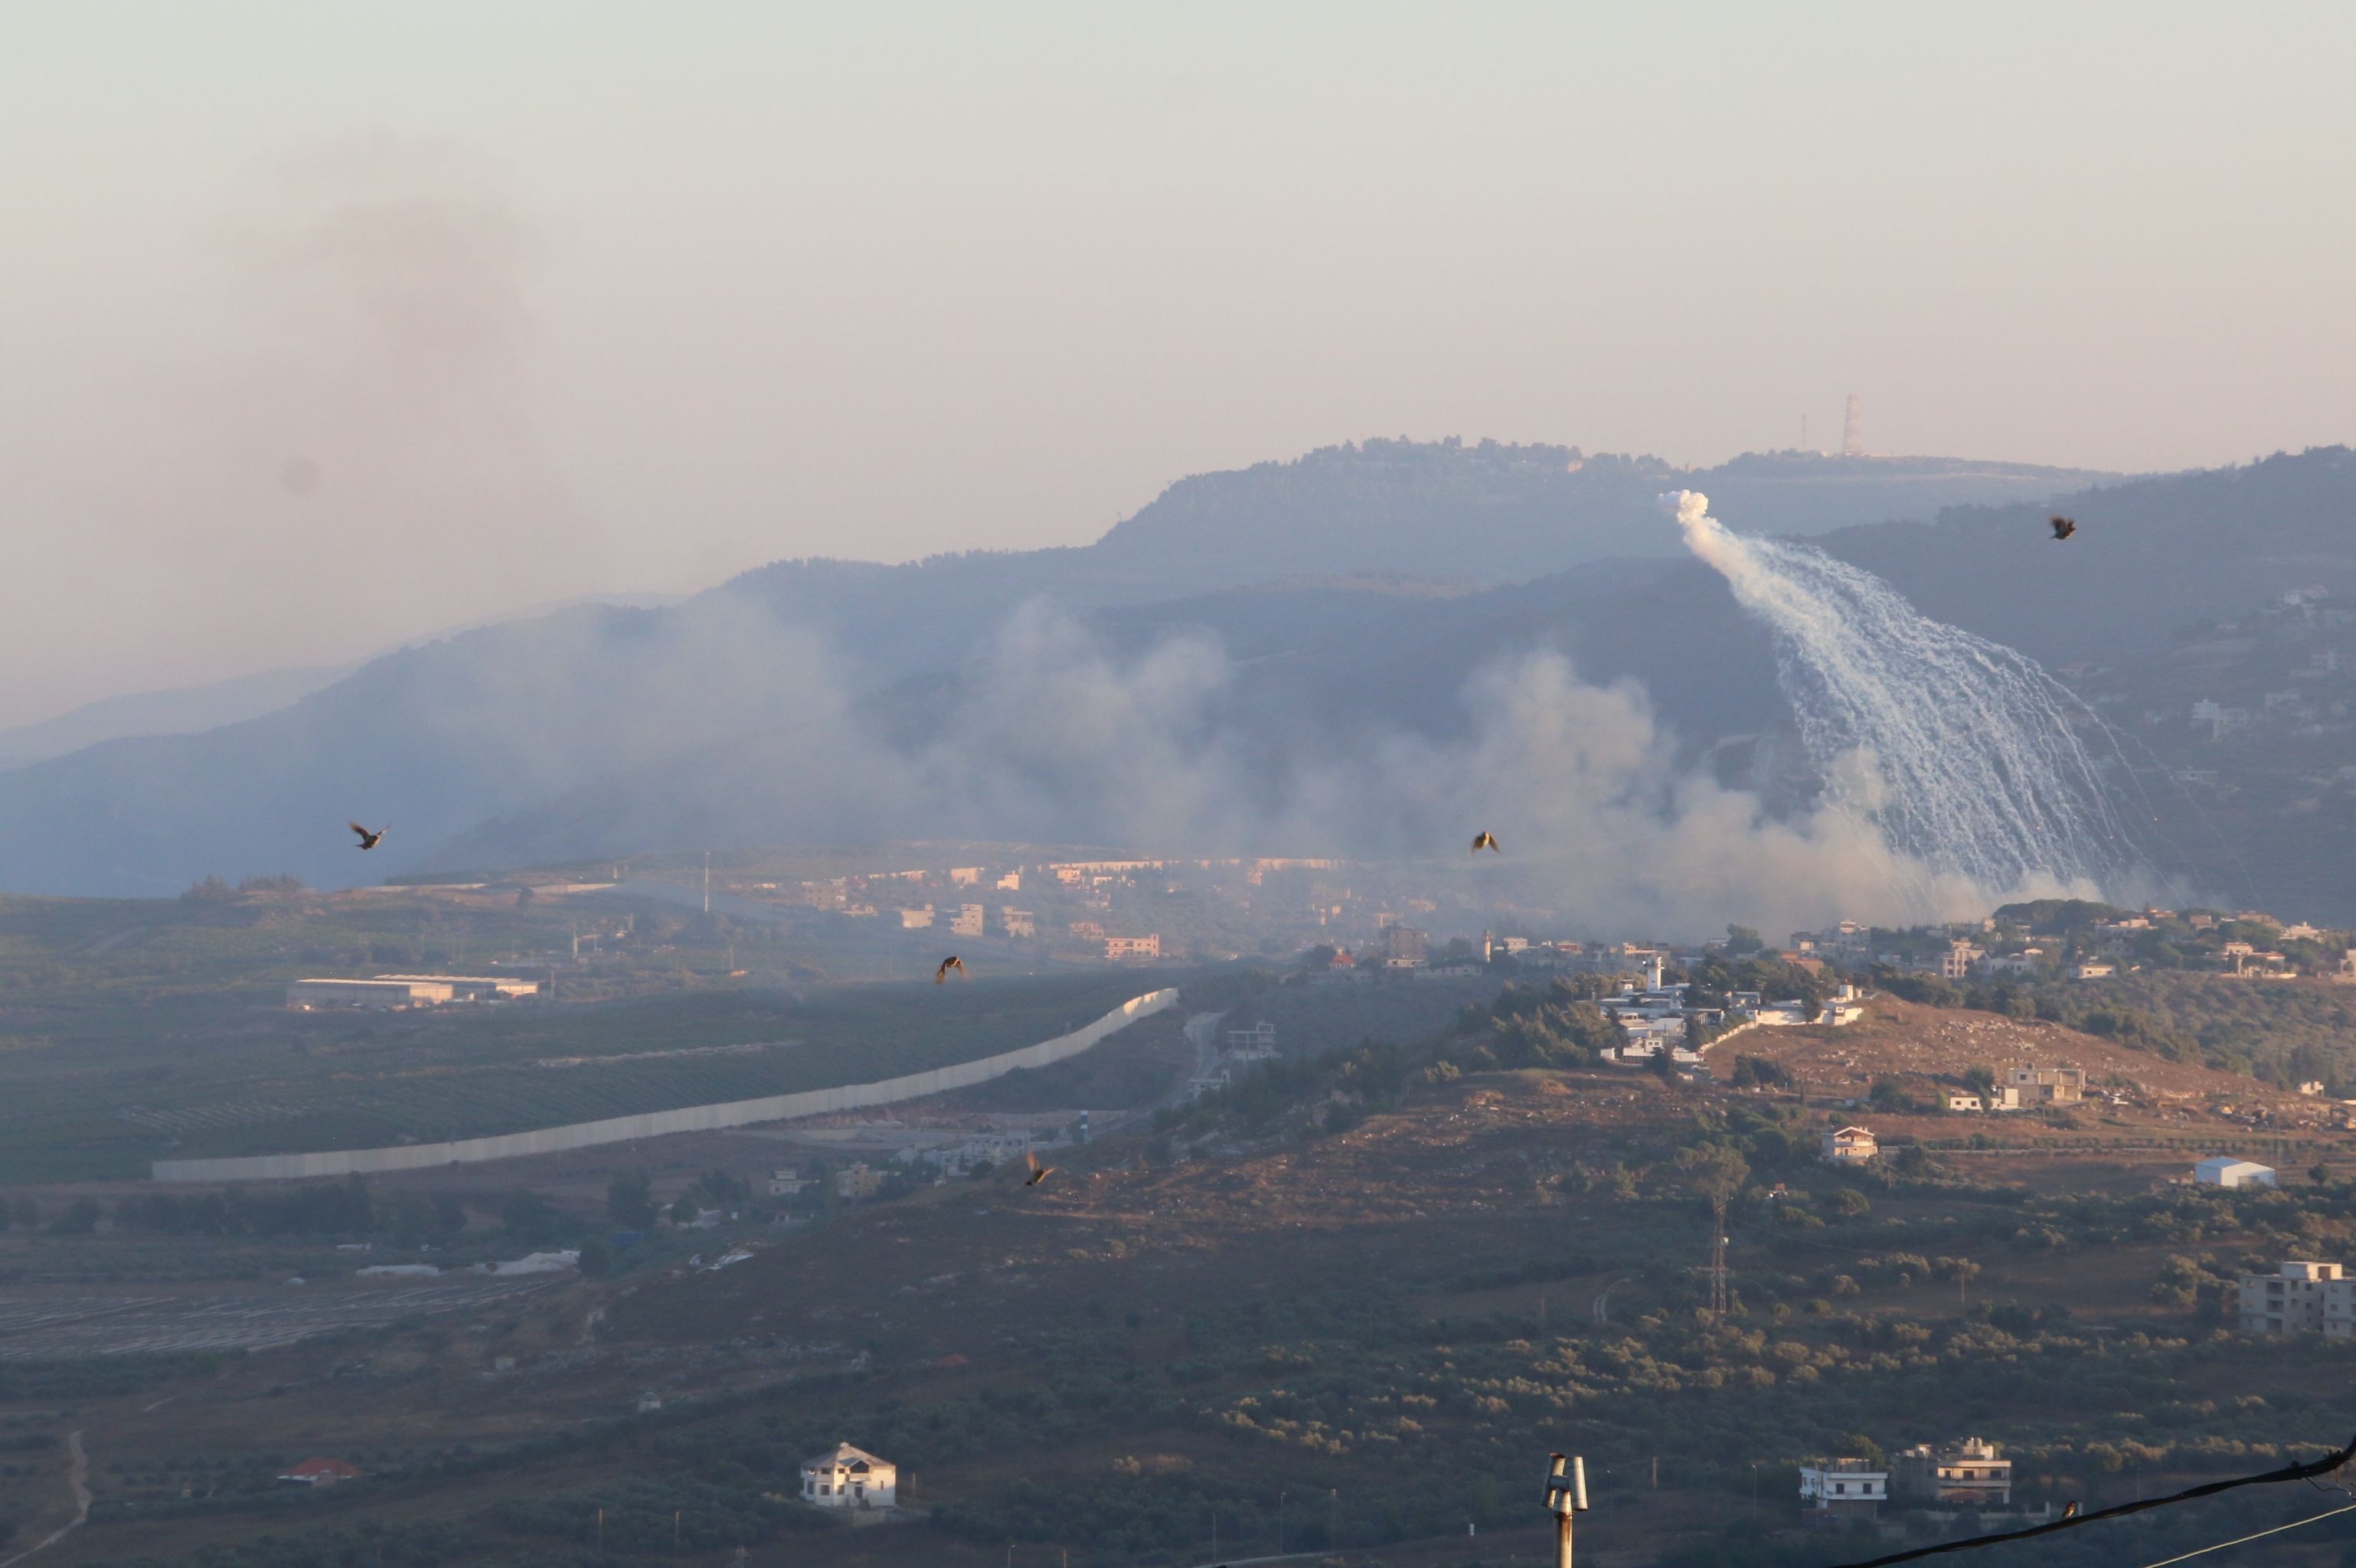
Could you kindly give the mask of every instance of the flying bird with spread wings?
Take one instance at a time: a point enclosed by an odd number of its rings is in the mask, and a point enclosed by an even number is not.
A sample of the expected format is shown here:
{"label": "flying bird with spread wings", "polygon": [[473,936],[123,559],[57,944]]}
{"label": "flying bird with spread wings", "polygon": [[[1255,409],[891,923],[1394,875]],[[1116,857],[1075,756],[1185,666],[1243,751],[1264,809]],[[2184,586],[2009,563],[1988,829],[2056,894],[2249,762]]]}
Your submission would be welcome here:
{"label": "flying bird with spread wings", "polygon": [[1055,1167],[1042,1167],[1034,1151],[1025,1149],[1025,1157],[1030,1173],[1023,1184],[1026,1188],[1037,1186],[1056,1170]]}
{"label": "flying bird with spread wings", "polygon": [[1483,848],[1501,854],[1503,853],[1493,835],[1487,831],[1482,831],[1476,835],[1471,845],[1471,853],[1476,854]]}
{"label": "flying bird with spread wings", "polygon": [[386,827],[372,831],[354,821],[348,825],[359,838],[358,848],[363,851],[370,850],[377,847],[389,829],[389,823]]}
{"label": "flying bird with spread wings", "polygon": [[2051,524],[2053,539],[2057,541],[2069,539],[2074,533],[2077,526],[2072,519],[2057,515],[2051,517]]}
{"label": "flying bird with spread wings", "polygon": [[937,985],[944,983],[950,971],[954,970],[962,975],[967,973],[959,956],[950,955],[942,960],[937,969],[935,978]]}

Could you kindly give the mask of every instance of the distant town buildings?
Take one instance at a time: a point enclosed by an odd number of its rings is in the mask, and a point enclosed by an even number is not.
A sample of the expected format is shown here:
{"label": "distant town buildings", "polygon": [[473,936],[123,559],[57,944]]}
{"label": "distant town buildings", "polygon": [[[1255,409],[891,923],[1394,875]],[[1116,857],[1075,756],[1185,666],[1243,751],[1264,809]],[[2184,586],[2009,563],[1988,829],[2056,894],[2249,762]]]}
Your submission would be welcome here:
{"label": "distant town buildings", "polygon": [[1161,938],[1157,933],[1140,936],[1108,936],[1103,939],[1104,955],[1108,960],[1116,961],[1129,959],[1158,959],[1161,955]]}
{"label": "distant town buildings", "polygon": [[901,930],[910,930],[930,928],[935,923],[936,910],[928,903],[917,908],[901,907],[894,912],[899,918]]}
{"label": "distant town buildings", "polygon": [[802,1499],[819,1507],[852,1509],[892,1509],[896,1507],[896,1467],[877,1456],[843,1442],[833,1450],[804,1460],[801,1465]]}
{"label": "distant town buildings", "polygon": [[1383,929],[1383,965],[1387,968],[1402,969],[1421,967],[1428,960],[1428,933],[1424,930],[1401,924],[1391,924]]}
{"label": "distant town buildings", "polygon": [[790,1168],[778,1168],[772,1171],[768,1185],[768,1196],[790,1199],[798,1197],[813,1183],[799,1172]]}
{"label": "distant town buildings", "polygon": [[849,1200],[862,1200],[874,1198],[880,1189],[883,1174],[862,1162],[853,1162],[836,1174],[836,1194],[839,1199]]}
{"label": "distant town buildings", "polygon": [[2270,1274],[2244,1274],[2238,1277],[2238,1316],[2241,1331],[2256,1335],[2285,1336],[2311,1333],[2337,1339],[2356,1338],[2356,1280],[2349,1279],[2341,1264],[2307,1261],[2286,1261]]}
{"label": "distant town buildings", "polygon": [[1873,1519],[1888,1497],[1889,1472],[1874,1467],[1869,1460],[1857,1457],[1837,1457],[1815,1460],[1800,1467],[1799,1493],[1804,1509],[1814,1522],[1826,1523],[1849,1518]]}
{"label": "distant town buildings", "polygon": [[985,905],[979,903],[966,903],[960,905],[949,923],[950,932],[956,935],[979,938],[983,934],[986,912]]}
{"label": "distant town buildings", "polygon": [[2272,1168],[2230,1156],[2218,1156],[2201,1159],[2194,1167],[2194,1179],[2197,1184],[2230,1189],[2276,1186],[2276,1173]]}
{"label": "distant town buildings", "polygon": [[1855,1125],[1826,1129],[1822,1137],[1821,1157],[1830,1164],[1847,1167],[1861,1166],[1873,1160],[1879,1153],[1877,1138],[1869,1129]]}
{"label": "distant town buildings", "polygon": [[1033,912],[1008,906],[1001,906],[1000,916],[1002,934],[1010,939],[1025,940],[1035,938],[1036,933],[1035,917]]}

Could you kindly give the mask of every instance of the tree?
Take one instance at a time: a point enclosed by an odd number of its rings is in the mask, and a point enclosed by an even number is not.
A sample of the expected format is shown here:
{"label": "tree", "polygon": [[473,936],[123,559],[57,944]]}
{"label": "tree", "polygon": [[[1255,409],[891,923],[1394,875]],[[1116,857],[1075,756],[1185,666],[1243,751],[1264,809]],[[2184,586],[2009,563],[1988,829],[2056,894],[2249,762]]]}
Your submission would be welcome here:
{"label": "tree", "polygon": [[464,1205],[456,1197],[447,1194],[435,1196],[434,1202],[434,1223],[444,1234],[455,1234],[465,1230],[467,1223],[467,1214]]}
{"label": "tree", "polygon": [[627,1171],[617,1171],[609,1179],[606,1204],[609,1217],[617,1224],[628,1229],[643,1230],[651,1225],[657,1217],[657,1210],[652,1197],[650,1174],[643,1168]]}
{"label": "tree", "polygon": [[1963,1076],[1965,1084],[1986,1103],[1993,1100],[1996,1087],[1996,1076],[1993,1069],[1986,1065],[1975,1065],[1965,1070]]}
{"label": "tree", "polygon": [[1870,1212],[1871,1207],[1869,1200],[1858,1189],[1843,1188],[1836,1190],[1826,1201],[1826,1207],[1836,1215],[1845,1218],[1859,1218]]}
{"label": "tree", "polygon": [[606,1243],[599,1239],[593,1237],[583,1242],[580,1247],[576,1265],[584,1277],[599,1277],[609,1272],[613,1262],[613,1254]]}
{"label": "tree", "polygon": [[184,901],[197,903],[230,901],[235,899],[237,892],[218,874],[210,874],[194,883],[180,895]]}
{"label": "tree", "polygon": [[2319,1161],[2309,1168],[2308,1173],[2310,1182],[2319,1187],[2325,1185],[2331,1179],[2329,1168],[2323,1162]]}
{"label": "tree", "polygon": [[1728,1202],[1741,1191],[1750,1176],[1750,1167],[1738,1151],[1724,1145],[1708,1144],[1679,1148],[1675,1161],[1686,1185],[1708,1203],[1714,1217],[1722,1220]]}

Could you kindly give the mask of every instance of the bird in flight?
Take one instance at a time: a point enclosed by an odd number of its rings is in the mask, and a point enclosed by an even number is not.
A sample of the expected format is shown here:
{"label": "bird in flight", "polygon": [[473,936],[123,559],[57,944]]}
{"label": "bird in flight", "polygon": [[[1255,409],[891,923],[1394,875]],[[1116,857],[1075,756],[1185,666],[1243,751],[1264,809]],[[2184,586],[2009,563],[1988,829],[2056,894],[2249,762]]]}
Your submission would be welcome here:
{"label": "bird in flight", "polygon": [[944,983],[949,972],[954,969],[961,975],[967,973],[959,956],[951,955],[945,958],[937,968],[935,979],[937,985]]}
{"label": "bird in flight", "polygon": [[1476,835],[1471,845],[1471,852],[1476,854],[1483,848],[1502,854],[1493,834],[1486,831],[1482,831]]}
{"label": "bird in flight", "polygon": [[1041,1166],[1034,1151],[1025,1149],[1025,1157],[1030,1173],[1023,1185],[1027,1188],[1038,1185],[1054,1173],[1056,1168]]}
{"label": "bird in flight", "polygon": [[2076,525],[2072,519],[2056,515],[2050,519],[2054,540],[2065,540],[2072,537],[2076,530]]}
{"label": "bird in flight", "polygon": [[371,831],[355,821],[348,825],[359,839],[357,848],[363,851],[374,849],[389,829],[389,823],[386,828]]}

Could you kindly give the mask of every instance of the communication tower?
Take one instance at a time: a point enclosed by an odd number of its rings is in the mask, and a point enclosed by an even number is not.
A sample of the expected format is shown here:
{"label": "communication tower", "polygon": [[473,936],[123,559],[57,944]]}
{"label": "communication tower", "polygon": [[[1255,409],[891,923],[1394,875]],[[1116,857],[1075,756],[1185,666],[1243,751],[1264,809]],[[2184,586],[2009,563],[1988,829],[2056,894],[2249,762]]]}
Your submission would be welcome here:
{"label": "communication tower", "polygon": [[1861,429],[1860,403],[1858,395],[1853,393],[1847,394],[1843,441],[1842,454],[1848,457],[1860,457],[1866,455]]}

